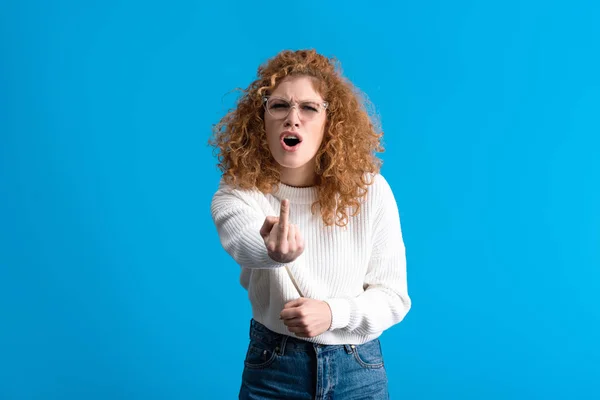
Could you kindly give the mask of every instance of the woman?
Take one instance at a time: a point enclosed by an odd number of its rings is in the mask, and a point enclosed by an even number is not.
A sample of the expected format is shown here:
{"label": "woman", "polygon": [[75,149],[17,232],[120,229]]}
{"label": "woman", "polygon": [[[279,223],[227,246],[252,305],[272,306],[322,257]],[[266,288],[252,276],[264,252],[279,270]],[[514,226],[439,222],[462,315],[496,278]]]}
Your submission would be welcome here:
{"label": "woman", "polygon": [[379,173],[380,162],[374,153],[381,150],[379,133],[351,83],[342,77],[336,62],[312,51],[283,51],[258,69],[258,78],[244,92],[237,105],[215,127],[212,142],[219,154],[219,166],[223,173],[221,183],[212,201],[211,212],[223,247],[241,267],[241,285],[248,290],[253,316],[250,325],[250,339],[239,397],[243,399],[318,399],[334,397],[344,399],[388,399],[387,378],[378,337],[386,330],[403,319],[412,305],[407,290],[405,252],[397,206],[389,185]]}

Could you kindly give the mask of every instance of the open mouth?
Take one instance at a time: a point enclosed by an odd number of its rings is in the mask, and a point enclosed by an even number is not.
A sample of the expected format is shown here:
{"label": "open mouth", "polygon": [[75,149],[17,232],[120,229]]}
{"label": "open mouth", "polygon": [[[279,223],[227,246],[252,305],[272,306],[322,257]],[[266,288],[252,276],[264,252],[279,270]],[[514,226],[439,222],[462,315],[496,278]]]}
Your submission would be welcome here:
{"label": "open mouth", "polygon": [[286,145],[290,147],[293,147],[297,145],[301,142],[299,138],[295,137],[285,137],[283,140]]}
{"label": "open mouth", "polygon": [[302,142],[302,136],[298,133],[289,131],[281,134],[280,138],[283,149],[288,152],[293,152],[297,150]]}

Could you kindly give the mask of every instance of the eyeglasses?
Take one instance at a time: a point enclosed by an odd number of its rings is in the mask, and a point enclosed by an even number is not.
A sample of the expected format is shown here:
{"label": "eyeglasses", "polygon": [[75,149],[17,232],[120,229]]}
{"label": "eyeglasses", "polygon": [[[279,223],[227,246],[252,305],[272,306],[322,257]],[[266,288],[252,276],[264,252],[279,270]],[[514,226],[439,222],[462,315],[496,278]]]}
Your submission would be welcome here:
{"label": "eyeglasses", "polygon": [[263,103],[268,113],[275,119],[283,119],[287,117],[293,108],[296,108],[302,120],[310,120],[325,112],[329,104],[328,102],[306,101],[300,102],[295,105],[283,98],[277,97],[263,96]]}

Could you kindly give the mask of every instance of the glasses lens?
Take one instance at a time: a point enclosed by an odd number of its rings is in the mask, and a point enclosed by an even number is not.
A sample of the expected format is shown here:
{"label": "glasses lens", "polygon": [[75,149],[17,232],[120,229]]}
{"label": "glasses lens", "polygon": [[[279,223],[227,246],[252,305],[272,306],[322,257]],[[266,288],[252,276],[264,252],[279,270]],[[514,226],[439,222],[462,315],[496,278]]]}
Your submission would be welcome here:
{"label": "glasses lens", "polygon": [[278,119],[286,117],[289,113],[291,105],[286,100],[277,98],[269,98],[267,102],[267,110],[273,117]]}

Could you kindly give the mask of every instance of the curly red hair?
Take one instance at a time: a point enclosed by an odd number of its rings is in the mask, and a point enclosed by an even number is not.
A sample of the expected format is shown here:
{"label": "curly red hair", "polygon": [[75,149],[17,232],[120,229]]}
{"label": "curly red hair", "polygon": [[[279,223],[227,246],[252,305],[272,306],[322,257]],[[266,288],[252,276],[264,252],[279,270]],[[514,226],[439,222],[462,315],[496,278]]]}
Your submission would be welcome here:
{"label": "curly red hair", "polygon": [[318,199],[312,206],[313,214],[318,206],[325,226],[346,226],[349,217],[359,214],[361,199],[367,195],[367,187],[373,182],[368,176],[379,172],[382,163],[375,153],[383,151],[381,140],[382,135],[376,115],[369,111],[371,104],[353,84],[342,76],[340,66],[336,59],[324,57],[313,50],[281,51],[258,68],[257,79],[243,90],[236,107],[228,112],[213,128],[213,136],[210,141],[218,156],[218,166],[228,184],[243,189],[257,189],[264,193],[273,193],[280,181],[280,171],[268,147],[264,122],[264,111],[262,97],[271,93],[284,78],[292,76],[308,76],[313,78],[315,90],[329,103],[323,141],[316,155],[316,168],[318,191]]}

